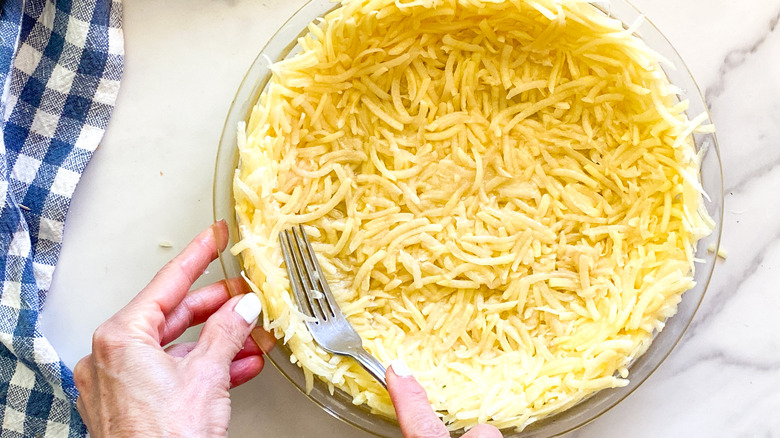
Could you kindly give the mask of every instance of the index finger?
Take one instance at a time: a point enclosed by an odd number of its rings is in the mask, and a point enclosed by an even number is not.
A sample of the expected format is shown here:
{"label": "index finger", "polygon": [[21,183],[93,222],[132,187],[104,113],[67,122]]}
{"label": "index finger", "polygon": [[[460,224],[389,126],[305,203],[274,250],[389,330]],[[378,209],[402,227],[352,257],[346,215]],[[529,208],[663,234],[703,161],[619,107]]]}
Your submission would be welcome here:
{"label": "index finger", "polygon": [[122,309],[106,323],[116,323],[126,331],[128,327],[133,327],[132,333],[143,336],[146,341],[157,345],[161,342],[165,332],[166,320],[174,310],[184,299],[193,283],[205,270],[209,263],[215,259],[220,251],[224,250],[227,244],[228,231],[224,221],[219,221],[203,231],[185,247],[179,255],[169,262],[159,271],[148,285]]}
{"label": "index finger", "polygon": [[227,224],[223,221],[218,221],[195,237],[182,251],[182,252],[169,262],[157,273],[151,281],[130,303],[143,304],[154,303],[158,305],[163,314],[167,314],[175,308],[184,298],[192,285],[203,273],[208,266],[227,245],[228,235]]}
{"label": "index finger", "polygon": [[390,365],[386,374],[388,391],[394,406],[401,430],[405,438],[450,438],[449,432],[443,423],[436,415],[427,397],[425,390],[412,375],[408,367],[401,360],[394,360]]}

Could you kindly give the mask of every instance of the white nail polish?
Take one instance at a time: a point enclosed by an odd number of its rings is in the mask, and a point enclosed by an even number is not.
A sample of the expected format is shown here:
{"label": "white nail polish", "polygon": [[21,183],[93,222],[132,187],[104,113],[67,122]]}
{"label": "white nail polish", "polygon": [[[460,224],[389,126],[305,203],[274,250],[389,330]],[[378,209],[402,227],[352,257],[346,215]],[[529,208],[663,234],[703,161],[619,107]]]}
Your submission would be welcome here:
{"label": "white nail polish", "polygon": [[400,359],[395,359],[391,361],[390,366],[395,374],[400,377],[408,377],[412,375],[412,372],[403,360],[399,358]]}
{"label": "white nail polish", "polygon": [[262,306],[259,297],[254,293],[251,292],[244,295],[235,306],[234,311],[240,315],[247,323],[252,323],[260,314]]}

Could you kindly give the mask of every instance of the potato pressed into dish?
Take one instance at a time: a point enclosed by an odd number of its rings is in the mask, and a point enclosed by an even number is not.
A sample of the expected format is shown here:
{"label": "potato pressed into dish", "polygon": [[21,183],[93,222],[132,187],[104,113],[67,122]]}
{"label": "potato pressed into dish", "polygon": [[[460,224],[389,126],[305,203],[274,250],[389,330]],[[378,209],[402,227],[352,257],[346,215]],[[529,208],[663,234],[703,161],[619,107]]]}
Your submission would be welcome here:
{"label": "potato pressed into dish", "polygon": [[383,362],[403,357],[427,391],[432,404],[452,430],[489,422],[501,428],[522,428],[539,419],[568,408],[601,389],[625,385],[630,362],[643,353],[693,282],[694,244],[714,227],[702,204],[698,156],[690,137],[707,116],[690,119],[654,54],[629,30],[585,1],[347,0],[308,29],[297,54],[272,65],[273,75],[246,124],[239,125],[240,165],[233,184],[242,239],[232,250],[243,257],[246,274],[264,302],[263,326],[285,341],[312,384],[314,375],[381,414],[393,415],[387,392],[350,359],[328,354],[313,342],[290,290],[277,238],[280,229],[305,223],[338,302],[370,352]]}

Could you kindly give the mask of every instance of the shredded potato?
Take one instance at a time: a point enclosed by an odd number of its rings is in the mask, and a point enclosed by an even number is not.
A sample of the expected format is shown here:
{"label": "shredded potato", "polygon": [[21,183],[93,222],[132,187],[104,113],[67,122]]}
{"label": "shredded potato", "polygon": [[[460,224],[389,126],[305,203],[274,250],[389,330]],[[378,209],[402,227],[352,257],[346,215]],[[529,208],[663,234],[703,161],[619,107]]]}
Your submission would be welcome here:
{"label": "shredded potato", "polygon": [[247,276],[264,304],[263,325],[286,343],[312,386],[315,376],[381,414],[394,415],[387,392],[351,359],[329,354],[313,342],[290,291],[277,233],[293,224],[305,224],[339,305],[363,339],[366,349],[384,363],[403,357],[425,388],[432,404],[451,430],[482,423],[518,430],[545,416],[562,411],[599,390],[626,385],[629,363],[647,349],[654,335],[674,313],[682,293],[692,287],[695,242],[711,231],[713,224],[703,207],[697,156],[691,137],[704,118],[687,119],[685,108],[659,66],[659,58],[618,21],[607,17],[587,2],[568,0],[344,0],[340,6],[313,25],[299,41],[300,52],[271,66],[273,76],[246,123],[239,126],[240,165],[233,184],[242,239],[231,251],[242,256]]}

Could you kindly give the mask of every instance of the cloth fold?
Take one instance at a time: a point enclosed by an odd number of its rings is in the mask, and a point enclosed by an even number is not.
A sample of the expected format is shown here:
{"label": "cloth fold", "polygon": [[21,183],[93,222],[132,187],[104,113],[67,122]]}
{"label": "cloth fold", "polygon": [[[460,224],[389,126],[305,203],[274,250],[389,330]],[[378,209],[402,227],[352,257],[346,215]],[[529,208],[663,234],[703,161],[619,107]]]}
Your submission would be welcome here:
{"label": "cloth fold", "polygon": [[49,289],[61,247],[65,217],[77,183],[106,129],[117,97],[123,64],[122,6],[120,0],[0,0],[0,201],[0,358],[0,437],[84,436],[87,431],[75,408],[77,394],[72,374],[40,331],[39,316]]}

